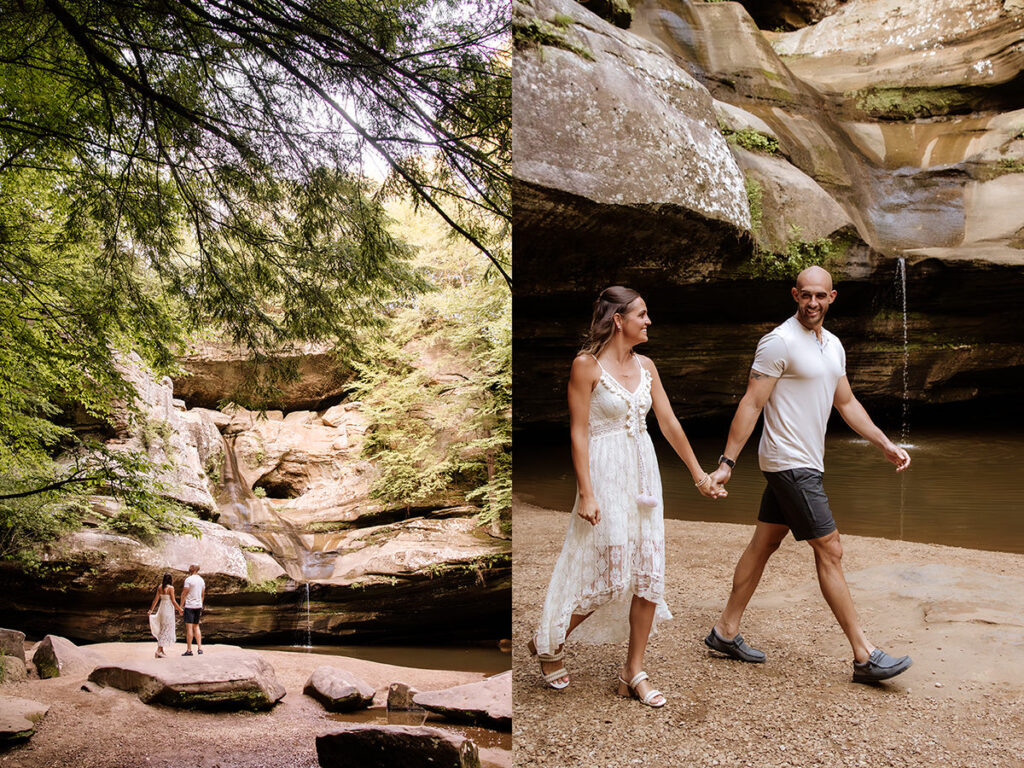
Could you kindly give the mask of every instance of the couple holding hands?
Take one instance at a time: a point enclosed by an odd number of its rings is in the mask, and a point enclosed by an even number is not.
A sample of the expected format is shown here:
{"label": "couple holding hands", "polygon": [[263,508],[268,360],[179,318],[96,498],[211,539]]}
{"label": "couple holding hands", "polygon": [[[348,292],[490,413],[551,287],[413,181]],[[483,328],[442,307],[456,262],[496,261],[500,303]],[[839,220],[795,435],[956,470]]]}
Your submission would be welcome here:
{"label": "couple holding hands", "polygon": [[852,646],[854,682],[875,682],[897,676],[911,665],[910,657],[893,658],[871,644],[861,627],[841,568],[841,543],[822,483],[825,430],[833,405],[852,429],[880,449],[899,472],[909,467],[910,457],[878,428],[854,396],[846,376],[844,348],[836,336],[823,328],[824,316],[836,295],[829,272],[812,266],[799,274],[792,291],[797,313],[761,339],[717,469],[704,473],[672,408],[653,362],[634,350],[647,340],[651,322],[644,299],[632,289],[616,286],[605,289],[596,302],[588,338],[572,366],[569,385],[570,431],[577,492],[573,515],[549,585],[538,629],[529,644],[530,653],[539,656],[542,675],[548,686],[559,690],[569,685],[569,675],[562,663],[564,644],[570,633],[583,642],[629,642],[626,660],[618,677],[619,695],[631,695],[652,708],[667,703],[641,667],[648,640],[659,621],[672,618],[664,599],[665,549],[661,482],[654,448],[646,427],[646,414],[653,407],[661,432],[690,471],[698,492],[712,499],[725,498],[732,468],[763,410],[764,426],[759,448],[759,465],[767,480],[753,537],[737,563],[728,604],[704,641],[712,651],[747,662],[764,663],[766,654],[748,645],[739,633],[740,620],[768,560],[789,532],[813,547],[820,589]]}

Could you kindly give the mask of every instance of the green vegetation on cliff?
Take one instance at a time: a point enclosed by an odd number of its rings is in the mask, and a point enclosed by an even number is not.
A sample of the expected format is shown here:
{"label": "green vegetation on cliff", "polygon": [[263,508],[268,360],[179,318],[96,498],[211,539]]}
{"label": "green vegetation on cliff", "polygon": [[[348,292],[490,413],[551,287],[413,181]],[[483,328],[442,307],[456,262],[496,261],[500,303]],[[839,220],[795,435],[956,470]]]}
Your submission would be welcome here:
{"label": "green vegetation on cliff", "polygon": [[381,470],[371,494],[387,503],[408,506],[430,505],[458,493],[481,505],[481,522],[490,523],[507,516],[511,503],[511,297],[498,277],[466,248],[448,238],[434,216],[415,215],[406,208],[399,216],[398,234],[421,247],[416,263],[423,265],[435,289],[395,310],[383,337],[365,346],[364,359],[356,365],[360,375],[355,391],[371,424],[363,451]]}
{"label": "green vegetation on cliff", "polygon": [[721,128],[721,132],[728,142],[750,151],[768,154],[779,154],[779,145],[777,140],[769,134],[750,128],[736,131],[726,128]]}
{"label": "green vegetation on cliff", "polygon": [[827,269],[835,267],[841,260],[848,245],[847,240],[841,236],[820,238],[813,240],[803,240],[799,227],[793,226],[790,231],[790,237],[780,252],[757,247],[747,267],[748,271],[755,276],[773,280],[787,280],[793,278],[800,272],[810,266],[817,265]]}
{"label": "green vegetation on cliff", "polygon": [[[125,505],[113,524],[131,527],[174,524],[174,509],[162,504],[144,453],[106,451],[81,439],[82,427],[109,439],[115,409],[133,406],[134,393],[123,377],[121,362],[136,355],[158,375],[172,373],[184,344],[194,332],[213,329],[265,363],[275,350],[310,340],[352,349],[355,336],[426,285],[410,264],[410,250],[390,233],[384,202],[403,196],[437,213],[442,226],[489,262],[507,293],[508,247],[489,222],[509,220],[510,78],[504,49],[508,30],[507,10],[495,4],[415,0],[394,4],[357,3],[211,4],[188,2],[100,4],[66,1],[5,4],[0,17],[0,413],[0,558],[73,525],[89,492],[113,494]],[[375,162],[388,173],[383,185],[364,178],[362,165]],[[274,388],[272,377],[253,390],[253,398]],[[152,441],[162,437],[154,424],[145,433]]]}

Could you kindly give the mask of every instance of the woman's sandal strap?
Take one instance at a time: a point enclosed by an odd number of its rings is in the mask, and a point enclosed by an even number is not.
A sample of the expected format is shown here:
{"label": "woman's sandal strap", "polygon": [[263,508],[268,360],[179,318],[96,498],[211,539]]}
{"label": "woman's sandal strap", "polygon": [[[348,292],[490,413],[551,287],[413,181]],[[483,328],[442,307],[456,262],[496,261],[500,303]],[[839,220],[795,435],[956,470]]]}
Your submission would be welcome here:
{"label": "woman's sandal strap", "polygon": [[663,694],[656,689],[651,689],[641,700],[644,705],[651,706],[651,702],[655,699],[660,696],[664,698]]}
{"label": "woman's sandal strap", "polygon": [[543,678],[547,683],[551,683],[562,678],[568,677],[568,672],[564,667],[552,672],[544,674]]}
{"label": "woman's sandal strap", "polygon": [[643,681],[649,679],[648,673],[641,671],[635,675],[627,685],[631,688],[635,689],[638,684]]}

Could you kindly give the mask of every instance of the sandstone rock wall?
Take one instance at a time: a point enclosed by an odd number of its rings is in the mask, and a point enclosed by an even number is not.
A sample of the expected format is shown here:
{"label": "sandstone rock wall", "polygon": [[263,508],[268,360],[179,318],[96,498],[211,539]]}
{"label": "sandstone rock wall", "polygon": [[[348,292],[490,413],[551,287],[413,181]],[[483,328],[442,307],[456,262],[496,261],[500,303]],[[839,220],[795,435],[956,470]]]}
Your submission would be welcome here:
{"label": "sandstone rock wall", "polygon": [[[909,398],[919,405],[1012,402],[1022,382],[1022,312],[1009,298],[1024,284],[1024,208],[1014,202],[1024,188],[1024,92],[1017,84],[1024,15],[998,0],[971,0],[968,4],[856,0],[787,4],[798,18],[783,22],[796,32],[761,31],[739,3],[641,0],[628,31],[616,30],[570,2],[517,4],[516,28],[548,31],[517,46],[514,89],[517,292],[514,319],[517,424],[565,423],[568,367],[585,330],[593,298],[606,284],[628,284],[646,295],[654,324],[645,350],[655,359],[677,412],[684,417],[728,417],[742,393],[757,338],[793,312],[787,281],[763,279],[753,263],[754,253],[824,257],[840,282],[828,324],[846,343],[851,380],[859,396],[883,412],[898,413],[905,350],[909,361]],[[577,181],[589,168],[601,168],[608,149],[628,157],[642,112],[625,122],[580,120],[578,98],[591,116],[627,103],[647,104],[683,79],[683,72],[714,98],[710,105],[688,88],[689,119],[721,128],[742,178],[751,221],[723,220],[718,202],[693,183],[697,202],[667,210],[657,171],[671,166],[691,184],[696,176],[676,149],[719,161],[718,138],[695,150],[673,142],[647,176],[632,174],[618,182],[631,193],[627,206],[614,201],[616,179],[601,198]],[[671,72],[656,89],[639,80],[613,80],[606,71],[628,68],[640,52]],[[909,345],[903,346],[902,298],[896,282],[899,258],[906,263]],[[571,70],[575,88],[552,87]],[[773,11],[758,3],[757,19],[765,20]],[[545,135],[559,148],[540,151]],[[655,108],[652,125],[664,119]]]}

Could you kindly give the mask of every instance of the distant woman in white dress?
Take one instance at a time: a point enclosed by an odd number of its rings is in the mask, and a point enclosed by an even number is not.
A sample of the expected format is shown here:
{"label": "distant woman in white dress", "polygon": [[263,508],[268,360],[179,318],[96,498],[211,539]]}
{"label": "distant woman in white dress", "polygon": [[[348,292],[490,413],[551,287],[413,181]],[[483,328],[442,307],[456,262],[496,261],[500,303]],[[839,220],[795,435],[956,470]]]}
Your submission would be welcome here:
{"label": "distant woman in white dress", "polygon": [[156,658],[166,657],[165,649],[174,645],[176,639],[175,630],[175,611],[181,614],[182,610],[176,599],[171,573],[165,573],[161,584],[157,589],[153,602],[149,611],[150,614],[156,613],[159,621],[159,628],[157,636],[158,647],[155,654]]}
{"label": "distant woman in white dress", "polygon": [[710,498],[724,497],[727,493],[702,470],[673,411],[652,360],[634,352],[634,347],[647,341],[651,322],[644,300],[633,290],[615,285],[604,290],[596,302],[588,339],[573,363],[568,386],[572,456],[577,482],[577,495],[566,538],[550,581],[538,630],[529,644],[530,653],[539,655],[542,675],[550,688],[563,689],[570,683],[562,663],[564,641],[575,629],[580,642],[617,643],[629,639],[626,661],[619,675],[619,694],[632,695],[648,706],[663,707],[666,698],[653,687],[641,667],[648,640],[658,621],[672,618],[663,598],[665,553],[661,483],[654,448],[646,427],[646,416],[652,405],[661,431],[691,473],[699,493]]}

